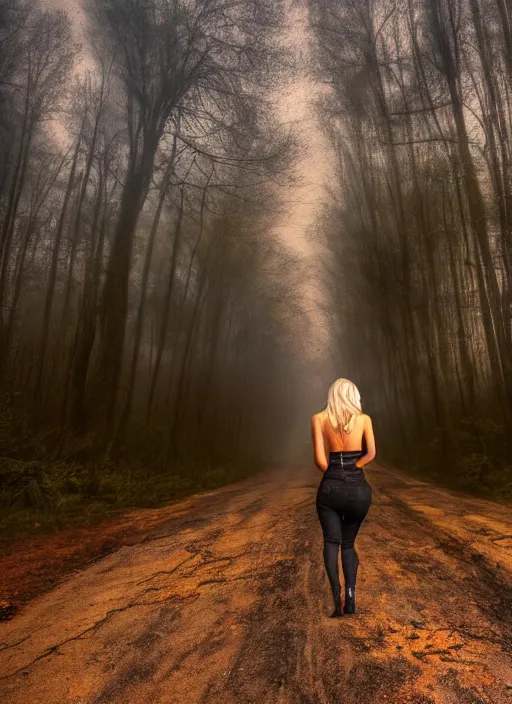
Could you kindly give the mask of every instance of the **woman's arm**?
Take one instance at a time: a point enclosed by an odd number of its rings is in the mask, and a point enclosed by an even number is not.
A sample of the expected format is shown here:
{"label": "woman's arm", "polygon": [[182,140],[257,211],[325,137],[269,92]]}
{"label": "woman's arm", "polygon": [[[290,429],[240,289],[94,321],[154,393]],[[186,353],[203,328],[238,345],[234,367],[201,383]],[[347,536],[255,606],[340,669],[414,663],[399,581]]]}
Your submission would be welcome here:
{"label": "woman's arm", "polygon": [[366,443],[366,452],[355,464],[356,467],[361,468],[363,467],[375,458],[376,454],[375,441],[372,424],[370,416],[365,415],[364,422],[363,432]]}
{"label": "woman's arm", "polygon": [[317,466],[322,472],[325,472],[328,466],[321,423],[320,419],[316,415],[312,417],[312,434],[314,453],[314,459]]}

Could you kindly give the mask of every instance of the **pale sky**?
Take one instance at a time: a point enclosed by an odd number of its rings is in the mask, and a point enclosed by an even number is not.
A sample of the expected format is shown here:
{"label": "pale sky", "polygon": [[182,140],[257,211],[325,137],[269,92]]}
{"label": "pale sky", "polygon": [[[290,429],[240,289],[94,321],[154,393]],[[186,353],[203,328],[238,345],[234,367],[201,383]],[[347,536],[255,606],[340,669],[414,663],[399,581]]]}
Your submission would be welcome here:
{"label": "pale sky", "polygon": [[[279,109],[284,122],[293,122],[300,130],[304,152],[303,156],[297,165],[297,173],[302,184],[282,197],[289,203],[288,212],[276,230],[285,244],[300,255],[308,264],[308,276],[303,284],[305,307],[312,311],[309,315],[311,326],[311,346],[308,350],[314,357],[322,357],[325,353],[328,340],[319,306],[323,301],[316,270],[319,264],[318,252],[323,243],[320,232],[313,242],[315,214],[321,206],[325,196],[324,189],[329,175],[333,173],[333,154],[326,138],[321,131],[315,109],[315,101],[319,98],[320,88],[305,72],[285,89],[279,99]],[[306,68],[312,64],[308,45],[309,31],[306,11],[293,0],[289,0],[288,20],[289,25],[286,29],[287,44],[302,60]]]}

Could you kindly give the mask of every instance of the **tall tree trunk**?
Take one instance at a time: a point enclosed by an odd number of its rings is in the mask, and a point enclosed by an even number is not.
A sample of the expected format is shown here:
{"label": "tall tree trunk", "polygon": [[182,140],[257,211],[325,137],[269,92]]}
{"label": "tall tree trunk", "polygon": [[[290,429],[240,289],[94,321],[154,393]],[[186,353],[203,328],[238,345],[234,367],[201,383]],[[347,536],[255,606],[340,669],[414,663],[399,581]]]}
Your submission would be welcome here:
{"label": "tall tree trunk", "polygon": [[75,182],[75,177],[80,148],[85,124],[85,115],[84,117],[78,137],[69,176],[53,246],[47,289],[44,307],[41,337],[39,348],[39,359],[35,378],[34,391],[34,419],[37,424],[41,407],[41,398],[44,372],[47,350],[53,299],[57,275],[58,263],[61,242],[68,210],[69,203]]}
{"label": "tall tree trunk", "polygon": [[139,217],[149,189],[159,137],[155,134],[147,134],[145,140],[140,162],[133,151],[123,189],[116,228],[108,262],[101,306],[101,333],[97,367],[94,384],[95,405],[102,410],[98,417],[99,424],[102,428],[105,440],[111,439],[115,415],[124,354],[124,348],[128,303],[128,286],[131,264],[133,240]]}
{"label": "tall tree trunk", "polygon": [[136,373],[145,318],[147,294],[149,275],[155,240],[165,199],[167,195],[174,166],[176,154],[178,133],[176,132],[173,141],[172,151],[161,183],[159,199],[149,235],[141,281],[141,289],[139,306],[135,325],[133,349],[127,384],[127,393],[120,421],[118,425],[115,442],[119,444],[123,439],[132,408]]}
{"label": "tall tree trunk", "polygon": [[184,198],[184,186],[181,186],[181,193],[180,204],[174,234],[172,251],[167,289],[165,296],[158,344],[156,358],[152,372],[147,407],[148,417],[150,417],[153,410],[154,399],[157,381],[160,371],[160,367],[166,341],[169,322],[170,311],[176,276],[177,260],[180,249],[183,226]]}

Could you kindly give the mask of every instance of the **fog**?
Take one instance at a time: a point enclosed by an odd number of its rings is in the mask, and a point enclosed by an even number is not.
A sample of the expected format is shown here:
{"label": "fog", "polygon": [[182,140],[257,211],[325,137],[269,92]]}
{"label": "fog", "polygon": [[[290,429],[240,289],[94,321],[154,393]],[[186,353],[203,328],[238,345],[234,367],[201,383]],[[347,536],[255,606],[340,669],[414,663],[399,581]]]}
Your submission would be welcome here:
{"label": "fog", "polygon": [[352,3],[251,1],[241,3],[116,0],[76,3],[1,0],[3,54],[0,66],[1,268],[0,375],[4,454],[19,461],[72,462],[87,469],[87,491],[100,491],[102,464],[142,467],[147,475],[190,467],[262,466],[270,462],[310,461],[309,417],[324,406],[329,383],[337,377],[350,377],[361,389],[364,410],[374,416],[379,448],[396,463],[429,472],[448,454],[455,478],[485,476],[490,488],[501,488],[510,451],[506,437],[512,394],[510,302],[510,135],[508,25],[501,22],[501,2],[484,3],[495,24],[484,27],[472,1],[453,8],[449,2],[378,2],[355,7]]}

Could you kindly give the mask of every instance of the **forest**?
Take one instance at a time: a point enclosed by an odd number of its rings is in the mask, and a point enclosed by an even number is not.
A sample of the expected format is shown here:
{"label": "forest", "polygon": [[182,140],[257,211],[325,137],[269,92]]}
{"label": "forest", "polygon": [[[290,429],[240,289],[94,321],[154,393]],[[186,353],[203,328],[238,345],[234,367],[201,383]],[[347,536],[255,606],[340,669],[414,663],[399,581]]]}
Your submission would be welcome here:
{"label": "forest", "polygon": [[512,0],[0,0],[0,646],[0,702],[46,704],[512,704]]}
{"label": "forest", "polygon": [[318,78],[327,87],[318,110],[335,155],[336,168],[319,219],[325,238],[323,274],[327,298],[326,309],[339,367],[359,385],[369,411],[375,415],[381,454],[403,468],[426,473],[440,481],[498,495],[512,494],[512,170],[512,27],[508,0],[312,0],[308,2]]}
{"label": "forest", "polygon": [[275,457],[274,427],[286,439],[293,405],[293,325],[281,322],[300,318],[300,301],[294,293],[294,259],[270,235],[283,210],[279,189],[292,182],[297,143],[293,129],[280,123],[272,106],[276,86],[290,68],[281,40],[282,8],[271,0],[228,1],[182,0],[87,0],[81,7],[81,34],[67,11],[30,0],[0,0],[0,502],[8,514],[2,527],[21,526],[37,512],[81,519],[85,513],[136,504],[153,505],[191,488],[206,488],[242,475]]}
{"label": "forest", "polygon": [[[237,479],[273,462],[293,461],[291,447],[310,462],[308,421],[334,377],[349,377],[361,388],[364,409],[374,417],[380,460],[436,481],[498,497],[512,496],[512,92],[512,30],[508,0],[298,0],[289,3],[259,0],[85,0],[72,10],[66,3],[0,0],[0,481],[1,531],[17,531],[33,524],[52,526],[84,521],[134,505],[153,506],[177,496]],[[310,232],[311,260],[306,262],[274,234],[286,218],[305,144],[292,119],[283,121],[279,107],[283,86],[304,76],[319,86],[318,100],[312,95],[317,125],[328,142],[334,168],[328,172]],[[310,276],[323,309],[312,323],[303,286]],[[304,13],[292,51],[286,40],[292,10]],[[314,357],[315,324],[328,330],[325,352]]]}

